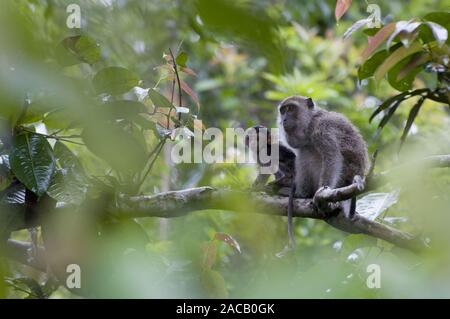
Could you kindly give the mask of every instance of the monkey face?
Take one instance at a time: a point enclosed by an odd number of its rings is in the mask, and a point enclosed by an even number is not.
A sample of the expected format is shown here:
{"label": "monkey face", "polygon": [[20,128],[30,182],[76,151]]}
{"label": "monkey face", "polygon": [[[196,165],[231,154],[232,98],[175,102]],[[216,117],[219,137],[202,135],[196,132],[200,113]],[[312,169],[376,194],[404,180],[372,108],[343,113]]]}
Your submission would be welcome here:
{"label": "monkey face", "polygon": [[305,136],[304,132],[310,122],[312,115],[312,111],[314,107],[314,104],[311,98],[300,96],[291,96],[282,101],[279,106],[278,122],[280,128],[284,129],[284,137],[286,141],[291,147],[298,148],[300,144],[305,142],[303,140]]}
{"label": "monkey face", "polygon": [[291,96],[282,101],[279,106],[279,111],[280,123],[284,129],[287,133],[291,133],[300,127],[306,126],[305,120],[309,119],[310,115],[310,110],[315,106],[311,98],[300,96]]}

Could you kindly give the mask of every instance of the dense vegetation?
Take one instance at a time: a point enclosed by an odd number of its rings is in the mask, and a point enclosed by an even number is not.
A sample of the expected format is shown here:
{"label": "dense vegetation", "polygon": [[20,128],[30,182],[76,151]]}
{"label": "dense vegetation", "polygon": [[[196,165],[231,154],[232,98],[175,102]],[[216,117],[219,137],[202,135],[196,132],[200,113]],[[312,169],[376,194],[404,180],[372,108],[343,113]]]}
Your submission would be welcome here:
{"label": "dense vegetation", "polygon": [[[204,205],[181,217],[165,219],[160,201],[146,218],[135,218],[141,213],[125,207],[133,197],[203,186],[243,192],[249,197],[253,196],[249,189],[256,174],[254,165],[227,163],[174,164],[170,152],[180,138],[208,128],[246,128],[259,123],[275,128],[277,102],[290,94],[310,96],[322,107],[344,113],[361,131],[372,153],[377,153],[374,172],[378,174],[406,162],[437,154],[450,154],[449,51],[450,10],[445,1],[377,1],[381,16],[380,25],[373,25],[365,2],[324,0],[303,2],[291,0],[245,0],[139,1],[125,0],[79,1],[81,28],[71,28],[71,0],[6,0],[0,4],[0,298],[95,297],[242,297],[369,297],[450,297],[450,261],[449,244],[450,171],[444,161],[432,170],[413,163],[371,193],[360,196],[357,211],[365,217],[414,235],[428,247],[416,253],[370,236],[339,231],[319,219],[295,218],[296,250],[291,256],[277,256],[287,242],[286,218],[258,213],[249,201],[239,200],[237,212]],[[69,263],[81,265],[82,288],[67,289],[65,280]],[[368,264],[381,265],[381,289],[370,289],[366,284]],[[169,217],[183,215],[175,209]]]}

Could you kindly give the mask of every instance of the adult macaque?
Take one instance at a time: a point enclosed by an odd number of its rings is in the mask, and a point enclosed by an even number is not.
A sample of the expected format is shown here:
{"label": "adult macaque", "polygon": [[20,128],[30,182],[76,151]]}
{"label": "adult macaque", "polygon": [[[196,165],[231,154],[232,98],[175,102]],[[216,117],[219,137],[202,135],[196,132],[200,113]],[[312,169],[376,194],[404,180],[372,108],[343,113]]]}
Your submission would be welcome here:
{"label": "adult macaque", "polygon": [[[345,117],[341,114],[324,110],[314,105],[311,98],[300,96],[292,96],[283,100],[278,107],[278,123],[280,131],[280,137],[296,154],[295,168],[296,172],[295,179],[295,197],[306,198],[312,198],[319,189],[323,187],[337,188],[350,185],[356,176],[363,177],[368,167],[368,161],[367,146],[357,128]],[[344,212],[347,217],[355,212],[350,210],[350,201],[345,201],[344,206]]]}

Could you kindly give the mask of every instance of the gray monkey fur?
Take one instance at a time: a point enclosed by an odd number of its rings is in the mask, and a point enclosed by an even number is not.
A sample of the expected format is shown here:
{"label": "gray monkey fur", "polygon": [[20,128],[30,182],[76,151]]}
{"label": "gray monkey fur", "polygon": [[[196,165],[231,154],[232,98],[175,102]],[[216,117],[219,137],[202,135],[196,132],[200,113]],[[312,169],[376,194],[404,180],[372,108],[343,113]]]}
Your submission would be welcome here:
{"label": "gray monkey fur", "polygon": [[324,187],[336,188],[350,185],[356,176],[364,177],[369,164],[366,144],[358,130],[345,116],[339,113],[328,111],[316,106],[310,98],[301,96],[290,96],[282,101],[278,106],[278,126],[280,130],[280,138],[296,153],[295,166],[295,183],[296,189],[295,196],[302,198],[312,198],[319,188]]}

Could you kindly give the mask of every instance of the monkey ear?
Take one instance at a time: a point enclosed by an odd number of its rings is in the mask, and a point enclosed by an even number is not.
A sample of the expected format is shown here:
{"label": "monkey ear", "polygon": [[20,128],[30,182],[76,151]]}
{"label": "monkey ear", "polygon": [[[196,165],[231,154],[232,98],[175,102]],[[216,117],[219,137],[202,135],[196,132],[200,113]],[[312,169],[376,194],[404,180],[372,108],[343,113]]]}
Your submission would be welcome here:
{"label": "monkey ear", "polygon": [[311,98],[307,98],[306,101],[306,103],[307,107],[311,109],[314,108],[314,103],[312,99]]}

